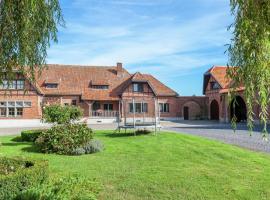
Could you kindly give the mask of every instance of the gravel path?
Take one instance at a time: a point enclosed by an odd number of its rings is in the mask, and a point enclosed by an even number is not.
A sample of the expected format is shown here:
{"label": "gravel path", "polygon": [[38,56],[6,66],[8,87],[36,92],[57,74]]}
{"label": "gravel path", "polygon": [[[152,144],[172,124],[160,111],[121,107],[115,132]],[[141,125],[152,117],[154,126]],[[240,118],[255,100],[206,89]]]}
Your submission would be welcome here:
{"label": "gravel path", "polygon": [[235,134],[229,124],[225,124],[206,122],[189,122],[187,123],[175,123],[165,124],[163,129],[166,130],[173,131],[179,133],[185,133],[205,137],[211,139],[222,141],[222,142],[235,145],[253,150],[265,152],[270,153],[270,141],[263,140],[261,132],[260,133],[261,127],[257,126],[256,127],[251,137],[246,127],[244,124],[240,124]]}

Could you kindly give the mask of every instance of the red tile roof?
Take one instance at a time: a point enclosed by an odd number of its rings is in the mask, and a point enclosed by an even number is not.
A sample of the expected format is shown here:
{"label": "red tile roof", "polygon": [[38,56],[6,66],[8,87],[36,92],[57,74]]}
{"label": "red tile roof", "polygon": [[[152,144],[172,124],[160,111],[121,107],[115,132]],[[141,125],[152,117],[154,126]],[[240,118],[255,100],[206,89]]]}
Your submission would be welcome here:
{"label": "red tile roof", "polygon": [[[115,66],[108,67],[88,66],[64,65],[48,65],[47,69],[44,69],[40,76],[37,79],[38,86],[44,95],[80,95],[83,100],[119,100],[119,92],[128,84],[134,81],[147,81],[154,91],[156,95],[165,96],[175,96],[178,94],[172,90],[156,79],[152,75],[138,73],[131,75],[123,68],[120,69]],[[91,85],[107,85],[110,87],[107,89],[97,89],[91,88]],[[58,83],[58,88],[47,88],[45,83],[49,83],[51,81],[54,83]]]}
{"label": "red tile roof", "polygon": [[215,79],[220,85],[223,88],[229,88],[230,82],[231,84],[231,79],[229,79],[226,75],[228,67],[226,66],[213,66],[213,67],[208,70],[208,71]]}

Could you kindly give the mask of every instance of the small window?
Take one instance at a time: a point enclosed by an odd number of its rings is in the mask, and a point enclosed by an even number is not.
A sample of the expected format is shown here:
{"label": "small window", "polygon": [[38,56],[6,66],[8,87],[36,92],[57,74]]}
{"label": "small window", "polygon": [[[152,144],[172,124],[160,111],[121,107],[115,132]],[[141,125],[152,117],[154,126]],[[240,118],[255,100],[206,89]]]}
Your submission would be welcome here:
{"label": "small window", "polygon": [[133,92],[143,92],[143,84],[141,83],[133,83]]}
{"label": "small window", "polygon": [[8,116],[14,117],[15,115],[15,108],[11,107],[9,107],[8,110]]}
{"label": "small window", "polygon": [[210,82],[211,91],[212,90],[220,89],[220,87],[218,83],[213,81],[214,82]]}
{"label": "small window", "polygon": [[17,89],[19,90],[24,89],[24,80],[17,80]]}
{"label": "small window", "polygon": [[16,108],[16,115],[18,116],[22,116],[23,114],[23,108]]}
{"label": "small window", "polygon": [[77,104],[77,101],[76,100],[72,100],[72,103],[70,103],[74,106],[78,105]]}
{"label": "small window", "polygon": [[104,104],[104,110],[107,111],[113,111],[113,104]]}
{"label": "small window", "polygon": [[31,107],[31,102],[29,101],[25,101],[24,103],[24,107]]}
{"label": "small window", "polygon": [[95,111],[100,109],[101,107],[99,102],[95,102],[93,105],[93,110]]}
{"label": "small window", "polygon": [[8,109],[1,107],[0,110],[0,116],[2,117],[6,117],[6,110]]}
{"label": "small window", "polygon": [[104,90],[109,89],[109,86],[107,85],[92,85],[91,88],[95,89],[99,89]]}
{"label": "small window", "polygon": [[56,83],[48,83],[44,86],[46,86],[46,88],[53,89],[53,88],[57,88],[58,86],[58,84]]}
{"label": "small window", "polygon": [[160,103],[159,106],[160,112],[163,113],[169,113],[169,104],[167,103]]}
{"label": "small window", "polygon": [[23,107],[23,102],[21,101],[17,101],[16,103],[16,107]]}
{"label": "small window", "polygon": [[15,102],[10,101],[9,103],[8,101],[8,107],[15,107]]}
{"label": "small window", "polygon": [[7,103],[5,102],[0,102],[0,107],[6,107]]}

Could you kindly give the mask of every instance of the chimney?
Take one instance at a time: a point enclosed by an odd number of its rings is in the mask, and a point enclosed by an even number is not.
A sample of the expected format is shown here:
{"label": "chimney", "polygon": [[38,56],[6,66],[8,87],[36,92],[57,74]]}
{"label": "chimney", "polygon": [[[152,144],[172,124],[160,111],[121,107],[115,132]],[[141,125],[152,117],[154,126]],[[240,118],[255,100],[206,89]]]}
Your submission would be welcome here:
{"label": "chimney", "polygon": [[117,76],[121,76],[122,74],[123,68],[122,63],[117,63],[117,67],[116,68],[117,72]]}
{"label": "chimney", "polygon": [[122,72],[123,67],[122,64],[123,63],[117,63],[117,72]]}

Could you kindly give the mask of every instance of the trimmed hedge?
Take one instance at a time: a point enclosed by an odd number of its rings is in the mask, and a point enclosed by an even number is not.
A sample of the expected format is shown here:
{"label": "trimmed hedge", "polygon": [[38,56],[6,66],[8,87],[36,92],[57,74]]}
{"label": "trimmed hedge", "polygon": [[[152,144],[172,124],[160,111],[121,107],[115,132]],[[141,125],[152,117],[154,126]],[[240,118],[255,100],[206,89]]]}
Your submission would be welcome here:
{"label": "trimmed hedge", "polygon": [[21,132],[21,140],[27,142],[35,142],[35,141],[43,131],[47,131],[44,129],[42,130],[26,130]]}
{"label": "trimmed hedge", "polygon": [[12,158],[0,157],[0,169],[1,167],[0,176],[0,200],[12,200],[23,191],[27,190],[32,187],[42,184],[48,177],[48,164],[46,161],[42,161],[32,160],[20,158]]}
{"label": "trimmed hedge", "polygon": [[71,176],[67,177],[55,177],[46,183],[30,189],[23,192],[18,196],[16,200],[97,200],[97,197],[102,188],[100,184],[87,178],[83,178],[78,176]]}

